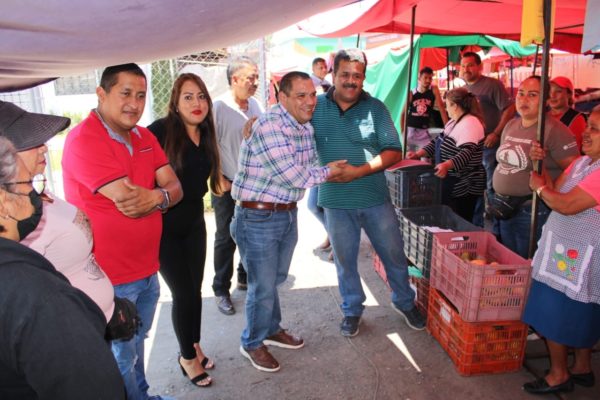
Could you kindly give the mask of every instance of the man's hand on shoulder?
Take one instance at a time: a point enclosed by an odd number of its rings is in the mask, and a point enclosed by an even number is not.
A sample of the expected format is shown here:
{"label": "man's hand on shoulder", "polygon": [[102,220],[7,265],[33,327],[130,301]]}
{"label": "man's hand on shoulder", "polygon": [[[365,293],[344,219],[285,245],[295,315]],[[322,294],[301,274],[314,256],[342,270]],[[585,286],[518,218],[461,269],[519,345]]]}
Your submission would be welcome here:
{"label": "man's hand on shoulder", "polygon": [[117,209],[126,216],[133,218],[138,218],[146,215],[156,210],[156,206],[162,203],[163,199],[163,194],[157,189],[150,190],[134,184],[127,178],[121,180],[116,182],[124,186],[123,190],[116,192],[112,198],[113,201]]}
{"label": "man's hand on shoulder", "polygon": [[257,117],[251,117],[244,124],[242,133],[245,140],[247,140],[251,137],[252,133],[252,126],[257,119]]}

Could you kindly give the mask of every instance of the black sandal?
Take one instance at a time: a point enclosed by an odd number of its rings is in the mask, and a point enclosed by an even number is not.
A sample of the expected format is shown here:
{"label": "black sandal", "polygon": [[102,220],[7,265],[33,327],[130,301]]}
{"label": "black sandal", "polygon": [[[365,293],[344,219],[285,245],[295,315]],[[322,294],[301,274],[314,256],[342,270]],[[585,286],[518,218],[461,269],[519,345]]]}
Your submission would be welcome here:
{"label": "black sandal", "polygon": [[[212,380],[209,380],[207,384],[202,385],[197,383],[207,379],[210,378],[209,374],[205,372],[204,372],[193,378],[189,378],[190,382],[195,385],[195,386],[205,388],[203,387],[208,387],[212,384]],[[182,357],[179,354],[178,358],[178,362],[182,373],[184,377],[188,377],[188,375],[180,361]]]}
{"label": "black sandal", "polygon": [[215,365],[214,362],[207,357],[204,357],[200,363],[204,369],[208,369],[209,370],[214,369]]}

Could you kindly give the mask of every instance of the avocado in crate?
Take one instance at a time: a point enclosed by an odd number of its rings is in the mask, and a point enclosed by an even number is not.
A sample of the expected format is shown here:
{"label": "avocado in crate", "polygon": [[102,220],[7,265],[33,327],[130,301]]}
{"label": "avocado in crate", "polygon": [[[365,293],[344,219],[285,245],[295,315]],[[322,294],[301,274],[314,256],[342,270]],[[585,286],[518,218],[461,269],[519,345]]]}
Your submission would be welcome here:
{"label": "avocado in crate", "polygon": [[438,230],[448,230],[458,232],[480,232],[482,229],[470,223],[454,213],[450,207],[442,205],[437,206],[422,207],[402,209],[396,208],[396,212],[398,217],[404,243],[404,251],[408,259],[414,263],[422,272],[424,277],[429,278],[430,274],[431,259],[433,244],[433,236],[436,235]]}
{"label": "avocado in crate", "polygon": [[434,237],[430,278],[431,286],[442,292],[456,307],[462,319],[469,322],[503,320],[520,320],[527,297],[530,284],[531,262],[514,253],[499,243],[492,234],[485,232],[460,232],[456,233],[438,233]]}
{"label": "avocado in crate", "polygon": [[391,200],[395,207],[401,208],[420,207],[434,205],[439,205],[441,201],[441,180],[435,176],[435,172],[432,165],[426,162],[411,160],[404,160],[385,170],[386,181],[391,196]]}

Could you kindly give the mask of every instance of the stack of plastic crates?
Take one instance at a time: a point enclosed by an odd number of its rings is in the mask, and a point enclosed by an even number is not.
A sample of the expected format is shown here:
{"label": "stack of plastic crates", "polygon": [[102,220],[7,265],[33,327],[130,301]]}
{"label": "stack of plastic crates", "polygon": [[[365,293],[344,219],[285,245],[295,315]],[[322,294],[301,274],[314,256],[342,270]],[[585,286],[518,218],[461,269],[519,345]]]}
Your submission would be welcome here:
{"label": "stack of plastic crates", "polygon": [[485,232],[457,232],[453,233],[439,233],[434,236],[430,281],[431,285],[427,328],[450,356],[461,375],[468,375],[516,371],[522,366],[528,327],[520,321],[530,285],[530,262],[517,255],[498,243],[492,234]]}
{"label": "stack of plastic crates", "polygon": [[[438,206],[441,200],[441,180],[436,176],[432,165],[425,162],[410,160],[404,160],[385,171],[386,180],[392,202],[398,214],[402,210],[409,210],[415,207]],[[414,305],[426,316],[429,285],[428,277],[411,275],[411,283],[417,294]],[[375,254],[373,264],[375,270],[387,284],[388,283],[383,265],[380,258]],[[404,250],[409,261],[415,263],[414,259],[410,258],[405,241]]]}

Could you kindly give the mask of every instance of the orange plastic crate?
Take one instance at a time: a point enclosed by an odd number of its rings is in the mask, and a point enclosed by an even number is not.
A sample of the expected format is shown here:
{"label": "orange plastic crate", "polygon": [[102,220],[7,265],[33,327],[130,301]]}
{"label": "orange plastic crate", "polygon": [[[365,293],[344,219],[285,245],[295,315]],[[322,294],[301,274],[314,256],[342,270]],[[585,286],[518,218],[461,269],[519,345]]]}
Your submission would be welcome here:
{"label": "orange plastic crate", "polygon": [[[437,233],[434,238],[430,279],[431,285],[442,292],[457,308],[463,320],[470,322],[505,320],[520,320],[527,297],[530,284],[530,261],[524,259],[500,244],[493,235],[487,232],[455,232],[451,233]],[[476,265],[462,259],[467,254],[472,258],[483,256],[488,260],[495,260],[497,264]]]}
{"label": "orange plastic crate", "polygon": [[434,288],[430,288],[429,309],[427,324],[427,329],[449,355],[456,367],[459,374],[465,376],[485,374],[513,372],[519,370],[523,364],[528,326],[518,321],[477,322],[473,323],[463,321],[456,310],[448,300]]}

